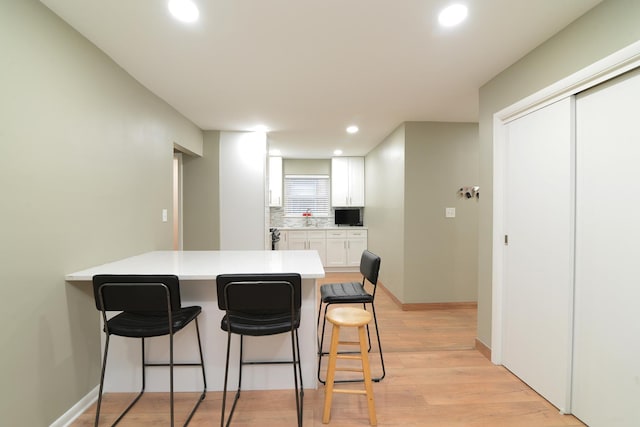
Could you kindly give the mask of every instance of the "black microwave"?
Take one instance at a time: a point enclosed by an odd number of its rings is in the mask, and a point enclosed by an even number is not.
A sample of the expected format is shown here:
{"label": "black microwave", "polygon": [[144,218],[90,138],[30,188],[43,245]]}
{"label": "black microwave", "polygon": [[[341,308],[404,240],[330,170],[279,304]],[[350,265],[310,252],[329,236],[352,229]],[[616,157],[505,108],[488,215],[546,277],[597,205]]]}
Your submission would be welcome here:
{"label": "black microwave", "polygon": [[360,209],[335,209],[334,215],[335,219],[335,224],[338,225],[358,226],[362,225],[362,221],[360,217]]}

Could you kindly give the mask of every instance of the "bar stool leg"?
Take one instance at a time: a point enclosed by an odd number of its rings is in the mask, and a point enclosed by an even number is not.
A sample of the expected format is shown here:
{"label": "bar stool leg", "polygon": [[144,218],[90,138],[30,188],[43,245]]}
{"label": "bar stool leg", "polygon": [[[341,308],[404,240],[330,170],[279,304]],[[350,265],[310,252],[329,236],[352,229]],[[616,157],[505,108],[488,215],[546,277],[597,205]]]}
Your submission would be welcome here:
{"label": "bar stool leg", "polygon": [[365,335],[365,326],[359,326],[358,329],[363,372],[368,408],[370,423],[373,426],[377,425],[377,420],[374,401],[371,375],[368,357],[368,352],[367,341]]}
{"label": "bar stool leg", "polygon": [[331,409],[335,375],[335,371],[336,365],[340,326],[334,324],[332,330],[330,350],[325,389],[325,397],[324,404],[323,417],[322,421],[324,425],[329,422]]}

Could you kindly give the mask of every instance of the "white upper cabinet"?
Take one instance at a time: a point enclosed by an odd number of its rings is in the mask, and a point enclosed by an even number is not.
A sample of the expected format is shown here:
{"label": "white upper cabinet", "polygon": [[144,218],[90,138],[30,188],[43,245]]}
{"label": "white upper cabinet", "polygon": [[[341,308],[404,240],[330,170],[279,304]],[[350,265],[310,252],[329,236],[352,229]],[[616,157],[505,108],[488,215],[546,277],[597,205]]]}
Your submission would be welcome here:
{"label": "white upper cabinet", "polygon": [[337,157],[332,159],[331,182],[332,196],[332,206],[337,207],[349,206],[356,207],[364,207],[364,157]]}
{"label": "white upper cabinet", "polygon": [[269,207],[282,207],[283,203],[283,164],[282,157],[269,157],[269,180],[268,184],[269,188]]}

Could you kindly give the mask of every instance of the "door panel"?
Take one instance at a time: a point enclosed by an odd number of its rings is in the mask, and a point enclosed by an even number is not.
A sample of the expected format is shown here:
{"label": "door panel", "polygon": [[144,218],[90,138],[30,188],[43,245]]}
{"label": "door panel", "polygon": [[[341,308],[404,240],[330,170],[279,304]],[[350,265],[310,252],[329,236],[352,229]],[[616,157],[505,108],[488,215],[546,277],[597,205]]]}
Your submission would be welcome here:
{"label": "door panel", "polygon": [[507,124],[505,202],[505,229],[508,235],[508,245],[505,250],[503,329],[503,364],[562,411],[569,411],[571,344],[571,312],[573,293],[573,185],[572,162],[573,98],[567,98]]}
{"label": "door panel", "polygon": [[640,353],[640,282],[637,269],[640,262],[640,199],[635,188],[640,180],[640,131],[638,120],[640,108],[640,72],[634,72],[594,88],[580,95],[577,100],[576,271],[575,328],[573,392],[573,413],[591,427],[608,426],[637,426],[640,421]]}

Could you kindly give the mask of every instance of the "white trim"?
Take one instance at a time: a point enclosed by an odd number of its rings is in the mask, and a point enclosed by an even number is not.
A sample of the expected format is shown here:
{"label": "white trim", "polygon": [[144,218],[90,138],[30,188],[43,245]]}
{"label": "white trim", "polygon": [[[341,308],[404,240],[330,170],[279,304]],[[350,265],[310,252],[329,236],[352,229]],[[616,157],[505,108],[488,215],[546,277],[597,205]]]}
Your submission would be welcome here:
{"label": "white trim", "polygon": [[640,40],[539,91],[501,110],[494,114],[493,125],[493,219],[492,272],[492,336],[491,359],[494,364],[502,364],[503,302],[504,248],[503,244],[504,228],[504,170],[506,166],[505,155],[505,125],[509,122],[567,97],[574,95],[627,72],[640,66]]}
{"label": "white trim", "polygon": [[640,66],[640,40],[598,61],[559,81],[495,113],[494,117],[503,122],[511,121],[559,100],[578,93],[611,79]]}
{"label": "white trim", "polygon": [[503,311],[504,289],[503,285],[504,263],[504,184],[504,180],[506,163],[504,159],[506,155],[505,151],[506,127],[504,122],[494,115],[494,136],[493,159],[493,237],[492,260],[493,264],[492,271],[492,330],[491,361],[495,364],[502,364],[503,318]]}
{"label": "white trim", "polygon": [[98,396],[99,386],[97,386],[92,390],[59,418],[52,423],[49,427],[65,427],[69,426],[82,414],[95,402],[97,401]]}

